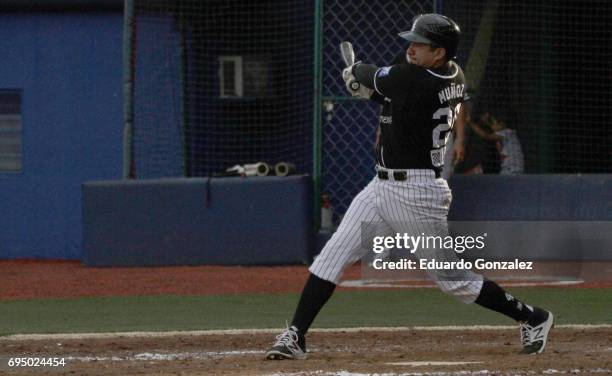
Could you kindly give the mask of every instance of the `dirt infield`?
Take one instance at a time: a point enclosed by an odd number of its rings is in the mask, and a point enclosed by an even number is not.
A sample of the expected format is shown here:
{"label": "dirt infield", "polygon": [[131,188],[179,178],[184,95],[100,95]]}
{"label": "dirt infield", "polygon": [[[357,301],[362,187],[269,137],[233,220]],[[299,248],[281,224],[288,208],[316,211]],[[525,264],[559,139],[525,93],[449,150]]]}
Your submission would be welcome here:
{"label": "dirt infield", "polygon": [[[179,267],[99,268],[89,268],[79,262],[65,261],[52,261],[6,260],[0,262],[0,300],[47,298],[63,298],[101,296],[179,295],[199,295],[249,293],[272,293],[299,292],[308,275],[307,266],[259,267],[233,267],[211,266]],[[593,278],[573,286],[580,287],[612,287],[612,266],[608,263],[594,263],[590,265],[582,264],[582,268],[589,271]],[[361,268],[357,265],[348,269],[344,276],[345,281],[359,280],[361,273]],[[415,285],[433,285],[429,282],[414,281]],[[401,288],[406,286],[398,285],[384,288]],[[367,288],[367,286],[360,286],[356,288]]]}
{"label": "dirt infield", "polygon": [[[0,374],[73,375],[298,375],[454,375],[580,374],[589,375],[612,374],[612,328],[555,328],[547,352],[539,356],[518,356],[518,330],[472,330],[468,328],[450,330],[400,329],[395,330],[335,332],[316,331],[309,335],[309,360],[274,362],[263,360],[263,353],[274,338],[274,333],[251,332],[238,334],[169,335],[152,337],[134,337],[110,335],[105,338],[66,339],[57,337],[42,339],[0,337]],[[299,292],[308,273],[306,266],[282,267],[220,267],[216,266],[141,268],[88,268],[77,262],[0,261],[0,300],[105,296],[169,295],[194,295]],[[8,359],[16,356],[30,358],[64,358],[66,365],[59,367],[8,367]],[[604,279],[575,284],[574,287],[612,287],[612,282]],[[382,288],[389,289],[422,286],[428,282],[414,281],[410,283],[384,284]],[[345,274],[345,281],[358,281],[362,271],[356,265]],[[341,289],[370,289],[376,286],[355,284]]]}
{"label": "dirt infield", "polygon": [[[546,352],[537,356],[516,354],[519,347],[518,330],[405,330],[381,332],[372,331],[346,332],[316,332],[309,335],[309,359],[302,361],[263,361],[263,353],[275,336],[267,333],[224,335],[191,335],[150,338],[63,339],[18,341],[5,339],[0,340],[0,374],[94,375],[277,375],[363,375],[367,374],[408,375],[489,375],[564,374],[598,375],[612,373],[612,328],[584,329],[555,328]],[[30,357],[64,357],[66,365],[62,367],[28,368],[6,367],[7,359],[15,353],[26,354]],[[453,365],[432,365],[431,362],[467,362]]]}
{"label": "dirt infield", "polygon": [[[177,267],[89,268],[77,261],[54,261],[6,260],[0,262],[0,300],[40,298],[61,298],[103,296],[177,295],[201,295],[247,293],[271,293],[296,292],[300,290],[308,275],[307,266],[263,267],[233,267],[211,266]],[[347,278],[359,278],[359,267],[353,267],[347,273]]]}

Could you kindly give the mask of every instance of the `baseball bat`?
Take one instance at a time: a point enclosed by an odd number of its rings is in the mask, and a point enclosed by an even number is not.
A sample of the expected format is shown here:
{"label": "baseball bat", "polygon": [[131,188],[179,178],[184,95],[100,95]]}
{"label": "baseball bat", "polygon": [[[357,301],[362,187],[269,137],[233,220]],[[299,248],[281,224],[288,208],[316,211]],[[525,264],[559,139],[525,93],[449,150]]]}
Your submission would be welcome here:
{"label": "baseball bat", "polygon": [[[346,66],[348,67],[352,66],[355,62],[355,55],[352,43],[347,41],[340,42],[340,49],[341,55]],[[354,80],[351,84],[351,89],[355,90],[359,90],[360,86],[360,83]]]}
{"label": "baseball bat", "polygon": [[287,162],[280,162],[275,165],[275,175],[283,177],[295,173],[296,169],[296,167],[293,163]]}
{"label": "baseball bat", "polygon": [[267,163],[263,162],[256,162],[258,163],[250,164],[246,164],[244,165],[245,173],[246,176],[266,176],[270,173],[271,169],[269,165]]}
{"label": "baseball bat", "polygon": [[345,64],[347,67],[352,66],[355,62],[355,56],[353,47],[352,43],[347,41],[344,41],[340,43],[340,48],[341,54]]}

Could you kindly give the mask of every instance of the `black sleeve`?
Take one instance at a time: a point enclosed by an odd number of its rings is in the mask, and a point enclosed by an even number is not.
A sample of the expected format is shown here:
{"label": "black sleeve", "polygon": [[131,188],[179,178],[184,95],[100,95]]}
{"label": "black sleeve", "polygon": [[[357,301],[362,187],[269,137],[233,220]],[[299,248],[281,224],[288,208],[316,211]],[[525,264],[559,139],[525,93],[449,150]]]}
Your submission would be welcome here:
{"label": "black sleeve", "polygon": [[378,93],[379,92],[374,91],[370,97],[370,101],[371,100],[381,105],[384,105],[385,101],[385,97]]}
{"label": "black sleeve", "polygon": [[410,64],[397,64],[387,67],[380,68],[375,72],[374,79],[374,87],[375,91],[385,97],[392,98],[404,97],[409,91],[418,90],[417,83],[418,68]]}
{"label": "black sleeve", "polygon": [[352,72],[358,82],[359,82],[368,88],[374,89],[374,75],[378,69],[377,65],[360,63],[353,67]]}

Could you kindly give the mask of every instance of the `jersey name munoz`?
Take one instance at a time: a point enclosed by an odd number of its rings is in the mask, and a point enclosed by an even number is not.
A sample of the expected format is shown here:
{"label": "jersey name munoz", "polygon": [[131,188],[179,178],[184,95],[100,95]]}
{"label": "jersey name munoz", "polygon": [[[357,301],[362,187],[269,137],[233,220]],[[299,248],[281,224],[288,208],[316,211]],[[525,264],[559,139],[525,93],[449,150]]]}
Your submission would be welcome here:
{"label": "jersey name munoz", "polygon": [[377,163],[384,167],[394,169],[434,169],[440,171],[443,166],[446,146],[463,100],[465,89],[465,81],[463,71],[454,61],[437,69],[426,69],[404,61],[391,66],[379,68],[374,75],[374,85],[375,93],[371,98],[382,105],[379,121],[381,136],[377,149]]}
{"label": "jersey name munoz", "polygon": [[446,87],[438,93],[440,104],[448,103],[452,99],[463,98],[463,92],[466,84],[459,84],[451,83],[451,85]]}

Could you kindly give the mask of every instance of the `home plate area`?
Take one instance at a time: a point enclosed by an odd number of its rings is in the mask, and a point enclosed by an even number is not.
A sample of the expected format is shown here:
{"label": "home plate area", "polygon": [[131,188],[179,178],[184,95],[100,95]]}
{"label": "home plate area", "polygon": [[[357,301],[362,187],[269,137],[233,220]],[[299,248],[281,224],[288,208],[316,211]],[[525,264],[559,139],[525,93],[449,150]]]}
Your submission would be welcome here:
{"label": "home plate area", "polygon": [[[412,328],[364,328],[313,330],[308,337],[308,360],[264,361],[264,352],[273,342],[277,330],[252,330],[170,333],[130,333],[72,336],[51,335],[47,336],[13,336],[0,339],[0,374],[67,374],[107,375],[162,374],[200,375],[443,375],[612,374],[612,326],[595,326],[563,326],[554,329],[545,353],[538,355],[521,355],[518,329],[507,327],[496,328],[460,327]],[[65,357],[65,366],[42,370],[30,368],[8,368],[5,360],[14,355],[34,357]]]}

